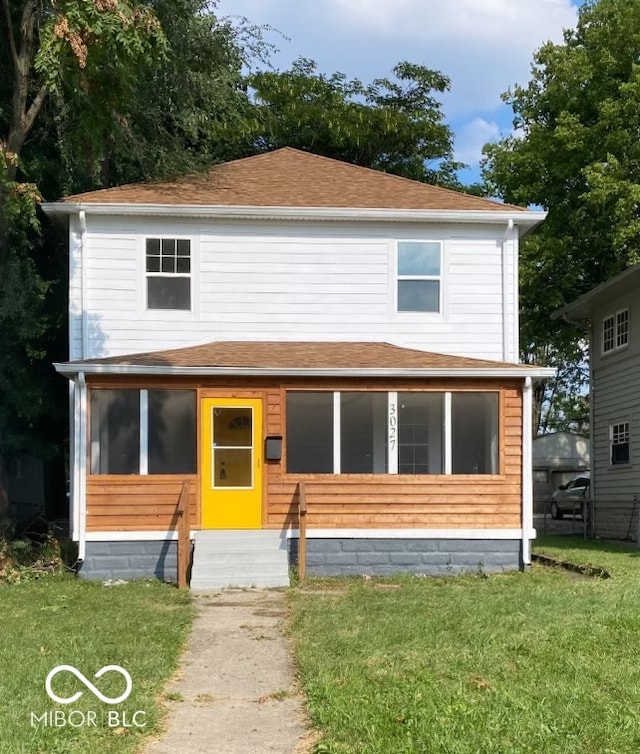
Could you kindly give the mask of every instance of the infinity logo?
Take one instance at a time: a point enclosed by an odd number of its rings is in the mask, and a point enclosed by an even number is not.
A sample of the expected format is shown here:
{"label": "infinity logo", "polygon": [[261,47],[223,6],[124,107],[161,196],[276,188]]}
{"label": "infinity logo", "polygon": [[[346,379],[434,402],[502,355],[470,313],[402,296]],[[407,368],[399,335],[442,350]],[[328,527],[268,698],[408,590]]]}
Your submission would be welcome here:
{"label": "infinity logo", "polygon": [[118,665],[108,665],[103,667],[95,674],[94,678],[98,679],[106,673],[110,671],[115,671],[121,674],[126,680],[126,689],[123,694],[115,698],[106,697],[79,671],[75,667],[68,665],[59,665],[50,671],[46,679],[45,687],[48,695],[52,700],[61,704],[71,704],[81,697],[83,692],[78,690],[75,694],[68,698],[59,697],[53,691],[51,687],[52,680],[59,672],[66,671],[71,673],[76,677],[99,699],[103,702],[109,704],[117,704],[127,699],[131,692],[132,688],[132,680],[130,675],[125,669]]}

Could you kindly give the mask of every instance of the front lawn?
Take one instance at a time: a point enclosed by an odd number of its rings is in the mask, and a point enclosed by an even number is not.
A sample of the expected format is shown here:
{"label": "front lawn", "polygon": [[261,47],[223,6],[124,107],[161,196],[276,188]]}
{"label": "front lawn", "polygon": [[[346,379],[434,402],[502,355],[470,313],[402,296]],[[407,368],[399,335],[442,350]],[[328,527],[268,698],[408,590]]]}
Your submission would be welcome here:
{"label": "front lawn", "polygon": [[[52,575],[36,581],[0,586],[0,613],[2,617],[2,637],[0,643],[0,751],[7,754],[66,754],[96,752],[111,754],[135,751],[145,733],[151,733],[159,721],[158,692],[175,668],[192,619],[192,611],[189,594],[156,582],[137,582],[107,587],[99,583]],[[94,674],[106,665],[120,665],[131,675],[133,691],[126,700],[117,705],[104,704],[77,678],[64,670],[51,681],[53,693],[67,699],[80,690],[83,696],[71,704],[59,704],[50,699],[45,690],[46,675],[58,665],[74,665],[105,697],[116,698],[124,692],[127,683],[118,672],[110,671],[97,680]]]}
{"label": "front lawn", "polygon": [[547,537],[539,546],[548,555],[604,567],[612,574],[609,580],[589,578],[557,569],[535,566],[529,573],[432,579],[400,577],[381,582],[361,580],[310,581],[290,592],[292,641],[300,677],[307,694],[311,721],[322,735],[315,751],[325,754],[440,754],[570,754],[637,753],[640,749],[640,558],[637,551],[594,543]]}

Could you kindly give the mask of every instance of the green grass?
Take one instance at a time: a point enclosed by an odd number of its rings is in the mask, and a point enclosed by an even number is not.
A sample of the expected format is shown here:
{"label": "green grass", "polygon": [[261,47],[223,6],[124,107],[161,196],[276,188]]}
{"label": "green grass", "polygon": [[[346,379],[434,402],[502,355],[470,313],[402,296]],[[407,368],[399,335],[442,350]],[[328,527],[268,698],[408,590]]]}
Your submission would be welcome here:
{"label": "green grass", "polygon": [[[175,669],[193,616],[189,594],[156,582],[137,582],[110,587],[61,575],[0,587],[0,613],[3,617],[0,649],[0,751],[4,754],[67,754],[95,752],[114,754],[135,751],[145,733],[157,732],[160,714],[159,695],[163,684]],[[52,687],[59,696],[68,697],[81,690],[83,696],[70,705],[55,704],[46,694],[45,681],[49,672],[59,664],[73,665],[105,695],[115,698],[124,691],[124,679],[111,671],[96,681],[93,676],[101,667],[112,664],[121,665],[132,676],[133,690],[128,700],[111,707],[100,701],[77,679],[67,672],[56,675]],[[38,722],[32,725],[31,712],[39,716],[51,710],[97,712],[96,726],[50,727]],[[127,727],[135,711],[144,711],[136,719],[147,724],[145,728]],[[112,728],[107,725],[109,710],[118,712],[118,723],[112,718]],[[78,713],[70,719],[79,722],[82,716]]]}
{"label": "green grass", "polygon": [[423,579],[406,576],[384,580],[399,585],[398,589],[379,589],[375,581],[353,580],[310,581],[290,591],[292,641],[301,682],[306,692],[311,722],[322,734],[315,751],[319,754],[486,754],[607,754],[640,752],[640,559],[637,552],[610,545],[547,537],[536,547],[547,554],[607,568],[613,576],[607,580],[587,578],[553,568],[535,567],[527,573]]}

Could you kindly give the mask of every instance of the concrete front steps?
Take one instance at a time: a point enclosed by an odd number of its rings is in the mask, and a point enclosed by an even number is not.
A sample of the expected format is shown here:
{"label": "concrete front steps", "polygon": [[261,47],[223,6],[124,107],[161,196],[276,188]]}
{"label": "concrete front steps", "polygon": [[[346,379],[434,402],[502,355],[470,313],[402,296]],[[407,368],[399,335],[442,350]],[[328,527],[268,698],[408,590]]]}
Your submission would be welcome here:
{"label": "concrete front steps", "polygon": [[286,536],[280,531],[268,530],[206,530],[195,532],[192,569],[190,585],[193,590],[219,589],[232,586],[243,587],[277,587],[289,585],[289,568]]}

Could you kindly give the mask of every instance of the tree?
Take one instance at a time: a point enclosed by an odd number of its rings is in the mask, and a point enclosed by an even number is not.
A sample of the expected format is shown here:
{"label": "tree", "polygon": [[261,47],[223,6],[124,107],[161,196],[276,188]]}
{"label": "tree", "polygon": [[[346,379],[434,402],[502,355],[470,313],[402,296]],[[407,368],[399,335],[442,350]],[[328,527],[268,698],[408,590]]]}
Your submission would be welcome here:
{"label": "tree", "polygon": [[403,62],[395,66],[392,78],[377,79],[366,85],[357,79],[349,80],[341,72],[328,76],[318,73],[315,62],[300,57],[287,72],[261,71],[249,77],[248,83],[253,92],[256,111],[246,135],[247,146],[254,151],[265,151],[284,146],[293,146],[352,163],[385,171],[421,181],[459,188],[456,171],[461,165],[453,161],[451,129],[444,123],[441,105],[434,94],[449,90],[449,80],[443,74],[420,65]]}
{"label": "tree", "polygon": [[[531,82],[503,95],[514,111],[514,135],[485,148],[484,177],[488,190],[509,202],[541,206],[548,211],[547,220],[522,246],[521,303],[523,357],[527,362],[535,355],[547,354],[560,364],[579,366],[584,363],[584,333],[580,328],[551,321],[551,312],[640,259],[640,141],[637,137],[640,109],[640,3],[636,0],[589,0],[580,8],[577,29],[565,31],[564,44],[545,44],[534,56]],[[580,380],[564,384],[571,391],[580,394]]]}
{"label": "tree", "polygon": [[0,0],[0,25],[3,41],[0,52],[1,69],[9,73],[0,81],[0,516],[7,501],[5,461],[7,454],[27,447],[36,453],[52,439],[50,428],[57,425],[55,418],[66,415],[64,390],[49,392],[54,380],[48,350],[62,330],[65,307],[57,297],[65,277],[58,258],[51,254],[55,244],[44,245],[38,234],[36,203],[40,197],[37,187],[22,178],[25,174],[40,177],[42,160],[33,159],[39,148],[44,156],[52,147],[30,142],[43,120],[51,125],[51,112],[57,104],[72,99],[83,115],[87,144],[97,142],[106,131],[119,100],[126,100],[137,62],[147,54],[162,50],[163,37],[156,19],[148,8],[114,0],[40,2]]}
{"label": "tree", "polygon": [[77,155],[86,131],[75,105],[66,107],[63,121],[58,127],[63,136],[62,146],[67,163],[76,165],[71,184],[66,187],[67,193],[94,187],[170,177],[209,166],[213,163],[242,156],[247,153],[241,135],[253,109],[247,94],[243,69],[265,60],[272,48],[262,40],[260,28],[243,19],[232,21],[215,16],[215,4],[202,0],[153,0],[150,4],[161,26],[165,42],[162,57],[146,56],[138,63],[127,102],[120,104],[96,155],[97,168],[90,174],[79,173]]}
{"label": "tree", "polygon": [[132,0],[0,0],[0,68],[12,75],[0,77],[0,224],[0,500],[5,493],[1,456],[26,446],[46,453],[45,445],[63,444],[67,413],[65,383],[55,375],[50,362],[66,358],[65,316],[66,306],[66,244],[50,225],[44,238],[40,237],[35,212],[36,194],[32,184],[48,199],[116,183],[156,178],[244,154],[230,137],[223,143],[216,137],[221,123],[241,133],[240,123],[250,106],[242,76],[243,65],[268,53],[257,28],[242,20],[235,25],[219,21],[212,12],[215,6],[203,0],[152,0],[138,5]]}

